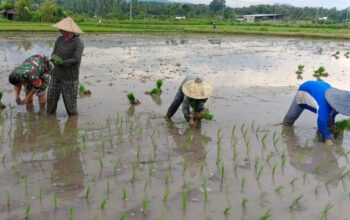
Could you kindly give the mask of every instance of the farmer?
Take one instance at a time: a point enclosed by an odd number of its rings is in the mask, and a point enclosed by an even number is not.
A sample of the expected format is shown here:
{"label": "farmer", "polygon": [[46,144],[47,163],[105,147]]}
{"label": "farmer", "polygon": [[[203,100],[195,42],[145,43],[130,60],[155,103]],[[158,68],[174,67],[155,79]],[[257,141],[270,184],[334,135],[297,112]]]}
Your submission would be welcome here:
{"label": "farmer", "polygon": [[[185,78],[181,84],[179,89],[173,101],[169,107],[167,113],[165,117],[166,119],[170,120],[173,115],[174,115],[181,104],[182,104],[182,110],[185,118],[189,123],[191,125],[195,125],[195,122],[200,120],[200,116],[204,109],[204,105],[207,100],[207,98],[211,95],[213,90],[212,86],[205,82],[199,77],[191,75]],[[190,108],[190,106],[193,110],[194,114],[191,115]]]}
{"label": "farmer", "polygon": [[[13,69],[9,76],[9,82],[14,85],[15,95],[15,99],[17,104],[26,104],[29,109],[29,103],[32,107],[33,95],[36,94],[38,98],[40,109],[40,113],[45,113],[46,95],[46,89],[49,82],[50,75],[53,68],[52,64],[46,56],[42,55],[34,55],[27,58],[23,63]],[[20,98],[20,93],[22,89],[22,85],[25,89],[26,96],[22,101]]]}
{"label": "farmer", "polygon": [[283,125],[288,126],[293,125],[305,108],[317,114],[317,121],[318,129],[323,139],[327,145],[333,145],[333,140],[334,138],[330,131],[336,130],[335,123],[335,118],[338,113],[345,115],[350,115],[350,92],[333,88],[328,83],[321,81],[307,81],[300,85],[299,89],[297,93],[294,98],[289,110],[283,120]]}
{"label": "farmer", "polygon": [[57,105],[59,98],[62,92],[63,99],[68,115],[71,116],[77,114],[77,99],[79,80],[79,69],[84,48],[84,46],[78,34],[83,33],[77,24],[69,17],[68,17],[53,25],[53,27],[59,29],[61,36],[56,41],[51,59],[55,65],[49,85],[48,95],[47,114],[56,114]]}

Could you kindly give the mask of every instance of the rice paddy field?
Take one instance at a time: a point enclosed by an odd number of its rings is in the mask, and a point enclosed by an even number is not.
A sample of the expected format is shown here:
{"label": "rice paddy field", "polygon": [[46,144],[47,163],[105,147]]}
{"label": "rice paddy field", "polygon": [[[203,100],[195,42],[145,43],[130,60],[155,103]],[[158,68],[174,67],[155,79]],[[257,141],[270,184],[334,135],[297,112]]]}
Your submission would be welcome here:
{"label": "rice paddy field", "polygon": [[[315,114],[305,111],[293,127],[282,127],[280,124],[291,103],[298,86],[301,82],[319,77],[340,89],[349,89],[350,45],[348,41],[336,40],[248,36],[196,35],[161,36],[102,34],[81,36],[86,46],[81,66],[80,84],[92,92],[90,96],[80,95],[78,101],[79,115],[68,118],[61,99],[55,116],[39,115],[36,97],[33,106],[16,105],[12,86],[8,82],[8,74],[15,65],[21,63],[26,57],[37,53],[50,55],[57,34],[23,34],[12,35],[1,34],[0,39],[0,87],[4,94],[1,101],[8,107],[0,112],[0,219],[83,219],[100,220],[105,219],[194,220],[259,219],[263,220],[282,219],[350,219],[350,168],[348,156],[350,152],[350,135],[345,131],[337,140],[334,146],[325,146],[318,138]],[[215,118],[192,127],[185,121],[180,108],[170,122],[163,118],[183,78],[190,74],[198,74],[215,87],[214,92],[205,105]],[[144,93],[155,87],[158,79],[163,79],[162,94],[153,96]],[[130,105],[126,95],[131,92],[140,101],[140,105]],[[323,77],[314,73],[323,65],[329,76]],[[305,65],[297,75],[298,65]]]}

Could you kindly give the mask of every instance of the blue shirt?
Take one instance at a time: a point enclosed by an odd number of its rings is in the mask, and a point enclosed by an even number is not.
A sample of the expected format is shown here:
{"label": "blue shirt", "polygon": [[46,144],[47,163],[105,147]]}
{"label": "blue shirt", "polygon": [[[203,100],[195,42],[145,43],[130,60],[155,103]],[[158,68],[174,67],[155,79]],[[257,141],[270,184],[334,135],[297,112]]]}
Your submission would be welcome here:
{"label": "blue shirt", "polygon": [[308,81],[300,85],[299,90],[296,96],[296,101],[300,106],[313,112],[317,114],[318,118],[317,117],[317,122],[318,128],[321,134],[324,139],[332,139],[332,135],[330,133],[328,126],[329,123],[334,123],[336,114],[339,114],[330,106],[325,97],[326,91],[330,88],[332,88],[330,84],[322,81]]}

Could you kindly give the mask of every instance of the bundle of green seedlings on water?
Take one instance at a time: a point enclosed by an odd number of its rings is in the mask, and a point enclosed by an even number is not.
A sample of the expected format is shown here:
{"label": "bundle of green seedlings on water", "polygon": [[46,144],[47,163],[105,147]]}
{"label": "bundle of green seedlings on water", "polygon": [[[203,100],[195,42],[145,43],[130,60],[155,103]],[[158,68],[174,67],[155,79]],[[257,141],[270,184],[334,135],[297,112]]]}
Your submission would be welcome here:
{"label": "bundle of green seedlings on water", "polygon": [[294,73],[298,74],[302,74],[304,71],[304,69],[305,65],[299,64],[298,66],[298,70]]}
{"label": "bundle of green seedlings on water", "polygon": [[91,91],[86,89],[84,85],[82,84],[80,84],[79,87],[79,93],[80,95],[84,95],[88,96],[91,95]]}
{"label": "bundle of green seedlings on water", "polygon": [[156,87],[151,90],[152,91],[146,92],[146,94],[155,95],[160,95],[162,92],[161,88],[163,84],[163,80],[159,79],[156,81]]}
{"label": "bundle of green seedlings on water", "polygon": [[136,105],[140,104],[140,101],[139,100],[135,98],[134,94],[131,92],[130,91],[127,95],[127,97],[131,105]]}
{"label": "bundle of green seedlings on water", "polygon": [[302,75],[304,71],[304,68],[305,66],[301,64],[298,65],[298,69],[295,73],[297,74],[297,79],[298,79],[302,80],[304,78],[300,75]]}
{"label": "bundle of green seedlings on water", "polygon": [[333,54],[331,55],[333,56],[337,59],[339,59],[340,52],[338,51],[337,51]]}
{"label": "bundle of green seedlings on water", "polygon": [[317,80],[321,80],[321,77],[328,77],[329,74],[326,71],[325,67],[321,66],[316,70],[315,70],[313,75]]}
{"label": "bundle of green seedlings on water", "polygon": [[350,52],[346,52],[344,55],[347,59],[350,58]]}

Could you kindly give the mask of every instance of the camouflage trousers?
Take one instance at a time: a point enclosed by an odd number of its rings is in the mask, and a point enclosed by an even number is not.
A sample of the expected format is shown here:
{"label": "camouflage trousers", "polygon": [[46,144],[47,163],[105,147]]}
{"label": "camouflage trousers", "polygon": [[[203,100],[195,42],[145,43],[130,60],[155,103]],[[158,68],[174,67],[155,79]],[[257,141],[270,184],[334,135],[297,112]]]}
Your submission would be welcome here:
{"label": "camouflage trousers", "polygon": [[71,82],[72,81],[64,82],[59,80],[52,77],[51,76],[50,83],[48,88],[47,101],[47,114],[54,114],[56,113],[57,105],[59,99],[61,94],[63,94],[62,95],[66,110],[69,116],[76,115],[77,113],[77,98],[79,81],[75,81]]}

